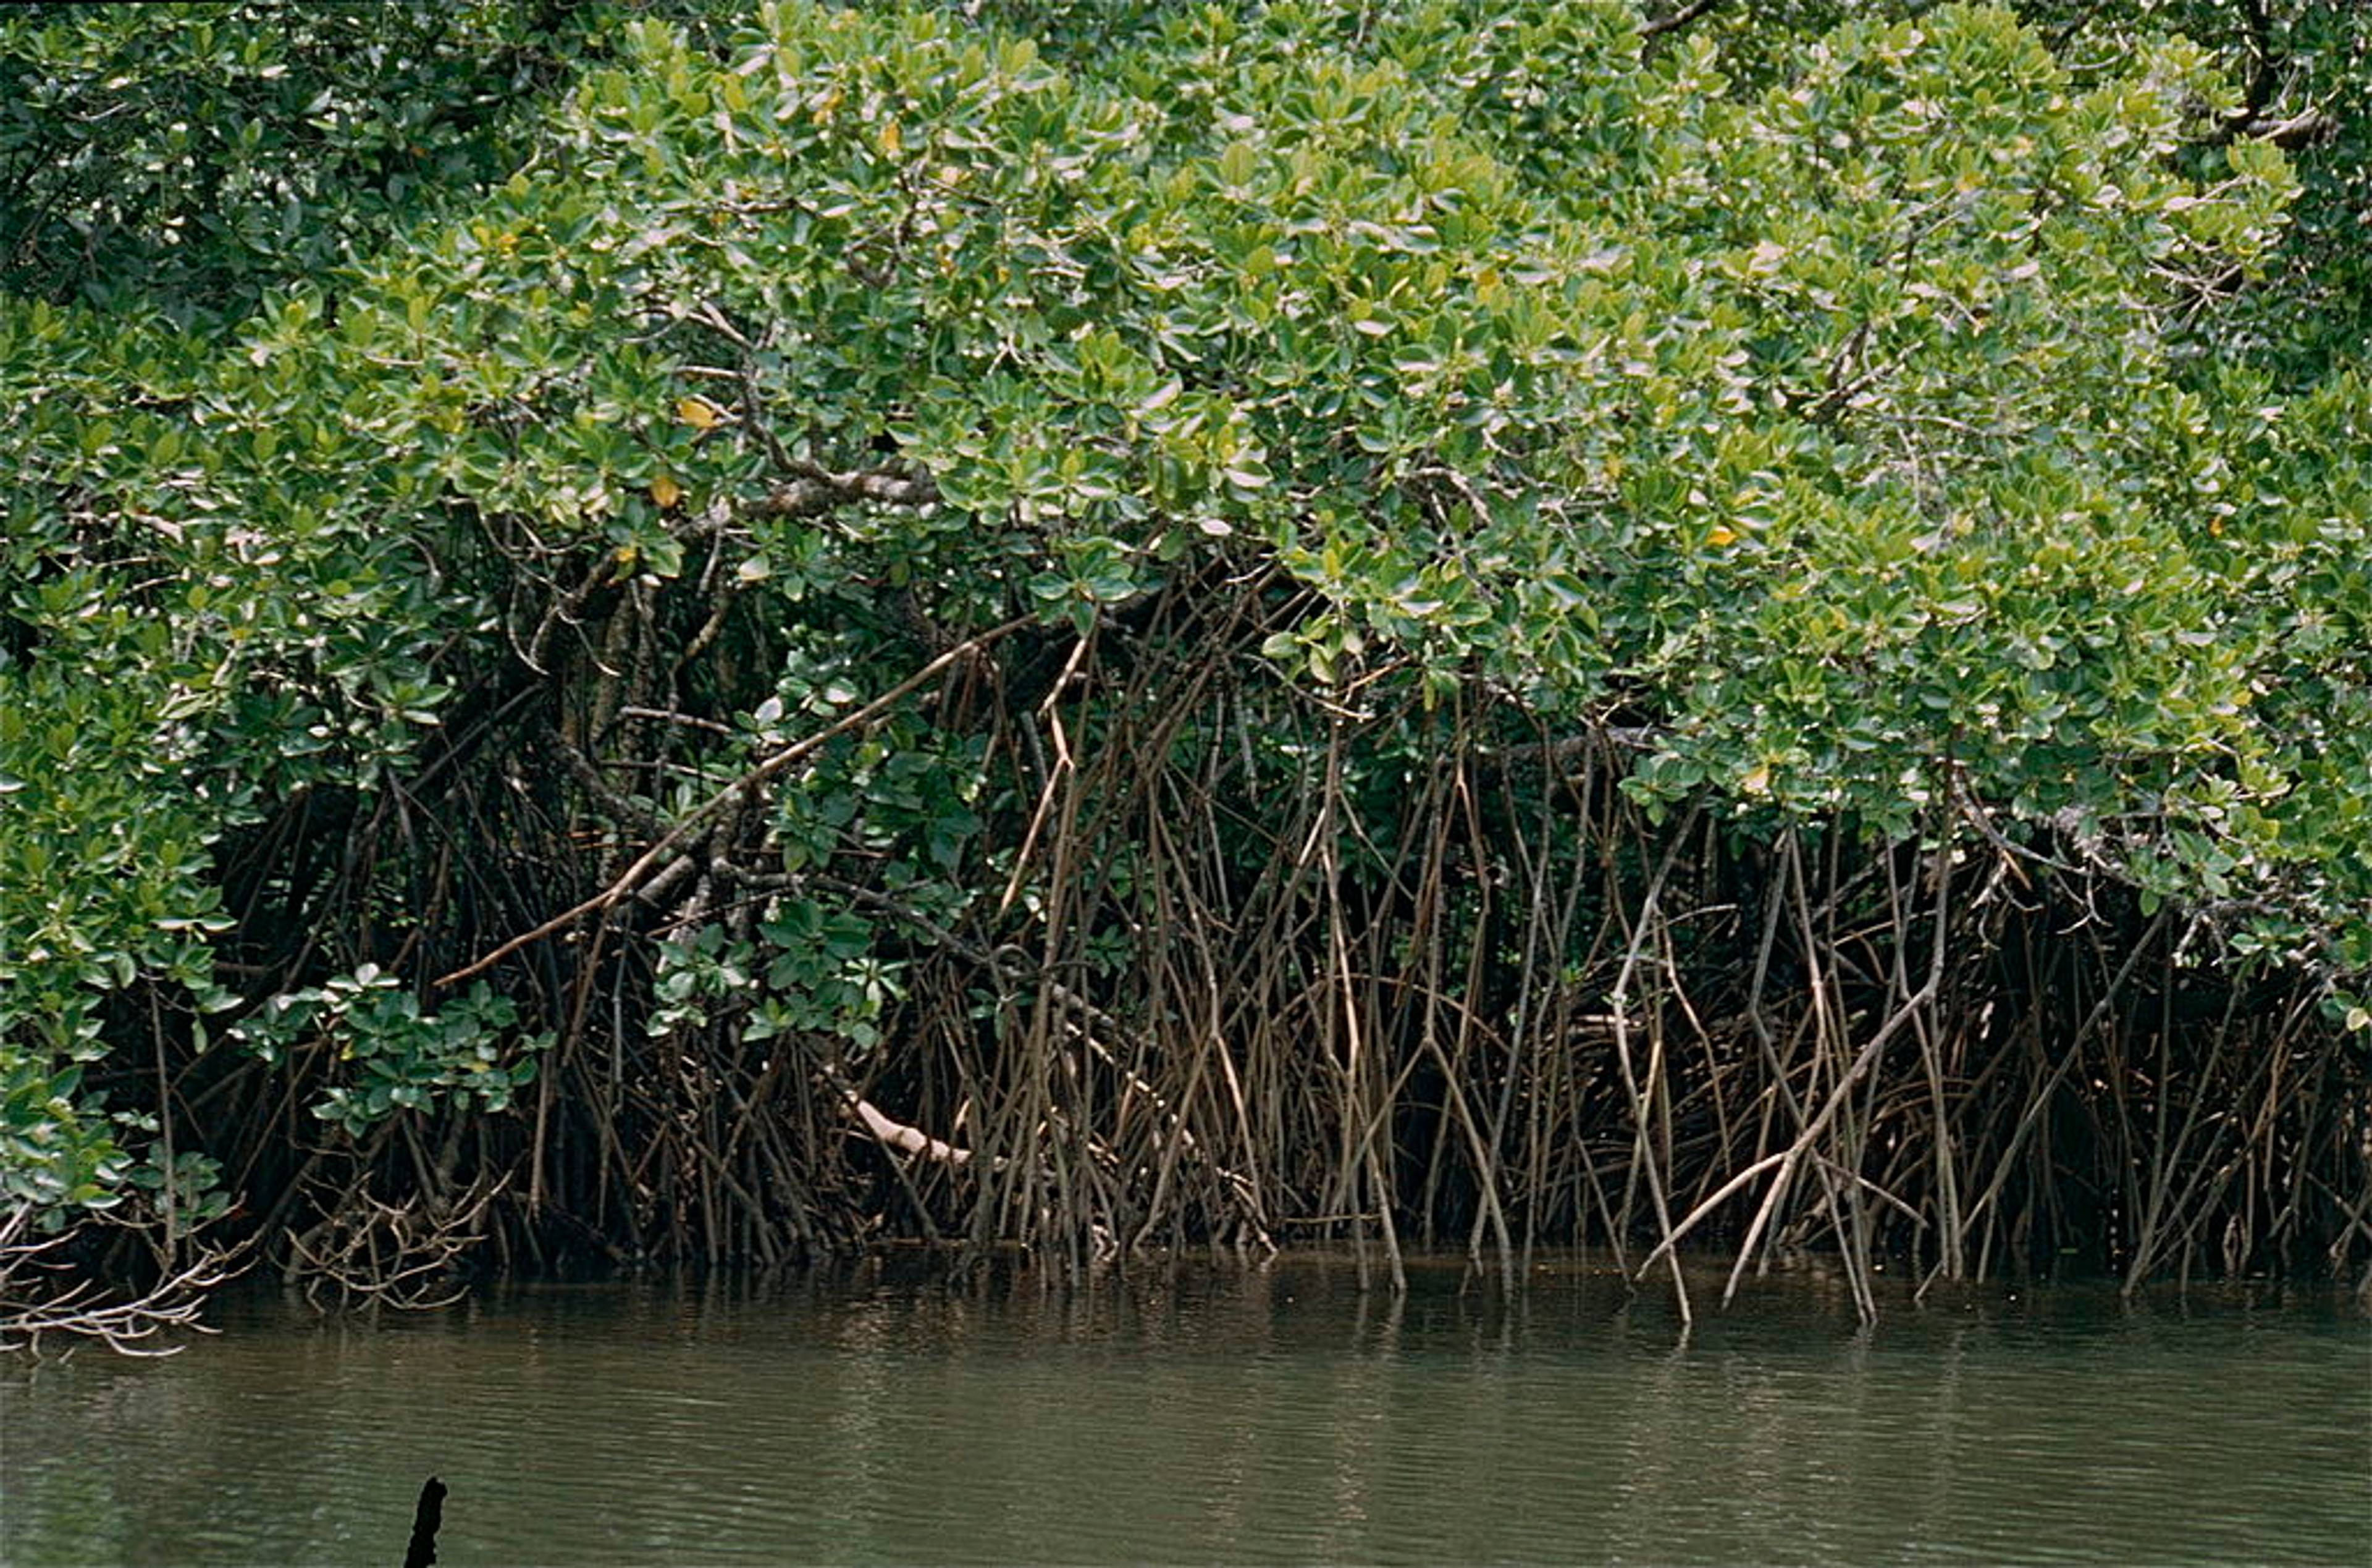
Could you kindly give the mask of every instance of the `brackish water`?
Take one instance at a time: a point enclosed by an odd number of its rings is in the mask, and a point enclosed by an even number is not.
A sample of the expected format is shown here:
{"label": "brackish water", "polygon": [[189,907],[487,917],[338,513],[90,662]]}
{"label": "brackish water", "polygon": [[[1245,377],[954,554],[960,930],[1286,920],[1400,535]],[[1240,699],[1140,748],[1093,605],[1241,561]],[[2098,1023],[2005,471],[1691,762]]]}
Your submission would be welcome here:
{"label": "brackish water", "polygon": [[444,1568],[526,1563],[923,1562],[2285,1562],[2372,1563],[2372,1326],[2344,1295],[2191,1293],[2130,1307],[2084,1287],[1984,1291],[1855,1327],[1849,1300],[1813,1279],[1770,1279],[1684,1337],[1669,1302],[1581,1262],[1544,1269],[1511,1301],[1448,1269],[1416,1271],[1407,1300],[1362,1294],[1347,1262],[1308,1260],[1248,1272],[1169,1271],[1074,1292],[964,1288],[893,1266],[781,1285],[516,1287],[437,1314],[322,1320],[274,1294],[247,1296],[216,1315],[224,1331],[162,1363],[80,1353],[63,1364],[0,1364],[0,1561],[8,1563],[399,1563],[419,1484],[433,1471],[450,1486],[438,1554]]}

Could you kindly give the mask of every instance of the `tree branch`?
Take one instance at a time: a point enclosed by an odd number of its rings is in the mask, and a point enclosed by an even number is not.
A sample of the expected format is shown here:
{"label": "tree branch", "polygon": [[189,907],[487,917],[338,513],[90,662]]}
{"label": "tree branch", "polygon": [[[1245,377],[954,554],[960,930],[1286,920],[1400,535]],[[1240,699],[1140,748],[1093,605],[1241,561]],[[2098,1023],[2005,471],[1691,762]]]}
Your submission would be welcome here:
{"label": "tree branch", "polygon": [[1650,40],[1681,29],[1715,7],[1720,0],[1689,0],[1680,9],[1662,17],[1646,19],[1641,26],[1641,38]]}
{"label": "tree branch", "polygon": [[901,465],[835,472],[808,459],[785,459],[797,477],[765,496],[754,509],[757,516],[774,518],[815,516],[856,500],[905,507],[919,507],[938,499],[935,482],[924,470]]}
{"label": "tree branch", "polygon": [[954,646],[926,664],[894,688],[820,731],[784,749],[732,782],[684,817],[602,891],[504,944],[469,965],[436,979],[433,985],[442,989],[482,973],[510,954],[561,931],[587,914],[605,912],[633,892],[645,877],[659,867],[694,830],[743,793],[769,780],[837,737],[867,724],[957,662],[1036,621],[1034,616],[1021,616]]}

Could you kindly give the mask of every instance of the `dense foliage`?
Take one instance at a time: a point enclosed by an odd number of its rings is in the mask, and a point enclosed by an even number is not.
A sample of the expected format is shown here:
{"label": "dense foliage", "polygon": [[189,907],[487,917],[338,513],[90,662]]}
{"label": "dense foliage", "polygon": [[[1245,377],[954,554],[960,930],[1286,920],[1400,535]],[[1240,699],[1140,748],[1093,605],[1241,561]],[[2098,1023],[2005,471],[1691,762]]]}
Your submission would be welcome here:
{"label": "dense foliage", "polygon": [[7,456],[0,664],[0,1196],[23,1227],[149,1240],[169,1270],[192,1232],[259,1237],[296,1272],[351,1290],[400,1293],[467,1256],[776,1260],[890,1233],[1025,1240],[1082,1257],[1159,1242],[1343,1235],[1664,1245],[1703,1223],[1739,1242],[1835,1245],[1861,1281],[1885,1254],[1955,1276],[2007,1266],[2355,1267],[2372,1256],[2372,646],[2364,27],[2343,8],[2203,6],[1685,8],[1413,1],[1386,6],[863,8],[28,8],[0,19],[0,437]]}

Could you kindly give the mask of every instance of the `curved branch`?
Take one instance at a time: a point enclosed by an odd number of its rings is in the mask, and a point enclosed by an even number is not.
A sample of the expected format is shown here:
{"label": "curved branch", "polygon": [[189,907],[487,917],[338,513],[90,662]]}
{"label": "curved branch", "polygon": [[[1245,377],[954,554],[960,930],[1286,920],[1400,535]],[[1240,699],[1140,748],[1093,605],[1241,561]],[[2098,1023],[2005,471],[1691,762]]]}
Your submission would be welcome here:
{"label": "curved branch", "polygon": [[895,687],[820,731],[788,746],[724,787],[684,817],[603,890],[504,944],[468,965],[437,978],[433,984],[439,989],[479,975],[513,953],[564,930],[586,915],[605,912],[634,891],[644,879],[667,861],[693,831],[747,791],[767,781],[839,736],[865,726],[956,663],[1035,621],[1035,616],[1021,616],[956,645],[934,658]]}
{"label": "curved branch", "polygon": [[1690,0],[1676,11],[1666,16],[1643,21],[1641,28],[1641,38],[1648,40],[1680,29],[1715,8],[1720,0]]}
{"label": "curved branch", "polygon": [[168,1329],[212,1332],[198,1318],[206,1296],[250,1264],[243,1243],[225,1249],[199,1248],[192,1261],[136,1296],[108,1300],[93,1281],[76,1278],[49,1255],[71,1239],[71,1231],[32,1239],[35,1211],[31,1203],[20,1203],[0,1224],[0,1352],[38,1351],[44,1333],[98,1340],[121,1354],[155,1357],[176,1353],[181,1346],[146,1343]]}
{"label": "curved branch", "polygon": [[932,1136],[913,1126],[895,1121],[865,1098],[844,1086],[837,1086],[849,1097],[845,1103],[867,1132],[885,1146],[957,1167],[966,1166],[972,1159],[972,1152]]}

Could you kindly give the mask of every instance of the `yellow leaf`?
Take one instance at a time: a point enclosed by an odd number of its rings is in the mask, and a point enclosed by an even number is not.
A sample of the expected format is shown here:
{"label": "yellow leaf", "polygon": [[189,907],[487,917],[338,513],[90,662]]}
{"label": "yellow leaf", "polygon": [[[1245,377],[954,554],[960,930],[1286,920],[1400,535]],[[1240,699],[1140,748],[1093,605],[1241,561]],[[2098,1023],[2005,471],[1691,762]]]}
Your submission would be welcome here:
{"label": "yellow leaf", "polygon": [[1758,764],[1740,778],[1739,786],[1744,793],[1753,796],[1766,795],[1769,791],[1771,784],[1770,771],[1767,765]]}
{"label": "yellow leaf", "polygon": [[649,492],[654,501],[663,509],[672,509],[682,497],[683,491],[669,473],[661,472],[653,479],[649,487]]}
{"label": "yellow leaf", "polygon": [[699,431],[705,432],[713,429],[721,422],[723,415],[718,407],[697,396],[687,396],[679,401],[676,409],[679,419],[684,424]]}
{"label": "yellow leaf", "polygon": [[1738,535],[1734,530],[1725,525],[1716,525],[1707,536],[1709,544],[1716,548],[1726,547],[1737,540]]}
{"label": "yellow leaf", "polygon": [[879,148],[885,156],[896,157],[901,150],[902,139],[898,122],[891,120],[882,123],[878,133]]}

